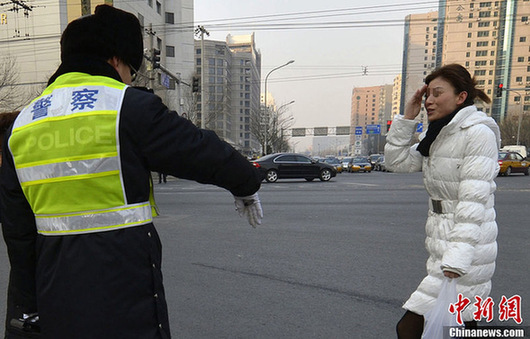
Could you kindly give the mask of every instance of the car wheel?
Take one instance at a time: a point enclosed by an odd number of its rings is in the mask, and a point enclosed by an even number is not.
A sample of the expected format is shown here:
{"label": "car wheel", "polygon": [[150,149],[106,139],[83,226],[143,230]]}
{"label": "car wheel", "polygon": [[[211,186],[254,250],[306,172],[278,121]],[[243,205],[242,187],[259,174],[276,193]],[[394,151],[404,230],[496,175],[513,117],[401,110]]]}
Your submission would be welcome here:
{"label": "car wheel", "polygon": [[511,175],[512,170],[511,167],[508,167],[505,172],[505,176],[507,176]]}
{"label": "car wheel", "polygon": [[306,181],[310,182],[314,180],[314,178],[305,178]]}
{"label": "car wheel", "polygon": [[320,173],[320,180],[323,181],[329,181],[331,179],[332,175],[330,170],[328,169],[323,169]]}
{"label": "car wheel", "polygon": [[271,170],[268,171],[266,175],[266,181],[270,183],[273,183],[277,181],[278,179],[278,174],[276,170],[271,169]]}

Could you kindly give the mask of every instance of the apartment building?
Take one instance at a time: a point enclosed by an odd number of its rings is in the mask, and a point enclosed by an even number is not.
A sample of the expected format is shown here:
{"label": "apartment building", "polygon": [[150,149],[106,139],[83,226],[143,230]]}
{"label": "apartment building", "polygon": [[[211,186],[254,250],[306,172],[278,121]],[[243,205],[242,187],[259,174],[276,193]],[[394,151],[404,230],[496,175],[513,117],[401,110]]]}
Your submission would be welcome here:
{"label": "apartment building", "polygon": [[392,90],[392,104],[391,113],[389,117],[385,119],[388,120],[392,120],[396,115],[400,113],[401,104],[402,80],[402,75],[400,74],[394,78]]}
{"label": "apartment building", "polygon": [[[45,87],[48,80],[60,63],[60,37],[69,22],[81,16],[92,13],[97,5],[105,3],[135,14],[144,28],[144,46],[158,48],[161,52],[161,63],[165,68],[185,82],[189,81],[194,68],[193,51],[193,29],[183,30],[181,24],[193,22],[193,0],[140,0],[136,1],[118,0],[50,0],[45,2],[18,0],[8,0],[0,4],[0,46],[4,59],[12,60],[17,77],[15,86],[20,93],[38,93]],[[151,72],[155,80],[152,84],[156,92],[170,108],[178,111],[182,110],[182,89],[177,80],[160,70],[147,70],[143,67],[142,72]]]}
{"label": "apartment building", "polygon": [[[415,92],[419,88],[424,84],[424,78],[436,68],[436,64],[438,29],[438,12],[428,12],[430,13],[408,15],[405,19],[403,56],[401,86],[400,101],[400,109],[401,115],[404,111],[404,106],[408,100]],[[417,120],[425,125],[427,122],[427,115],[424,107],[422,107]]]}
{"label": "apartment building", "polygon": [[[492,104],[477,103],[479,108],[499,121],[508,116],[518,114],[521,110],[519,104],[524,105],[524,99],[530,95],[523,89],[530,86],[530,60],[529,56],[530,26],[528,22],[530,11],[530,0],[475,1],[461,0],[440,0],[439,11],[439,27],[438,44],[440,48],[437,55],[437,65],[456,63],[463,64],[477,80],[478,87],[484,90],[493,100]],[[500,99],[496,97],[496,89],[501,82],[507,90]],[[530,101],[527,99],[525,111],[530,111]]]}
{"label": "apartment building", "polygon": [[[386,133],[386,121],[390,119],[392,108],[392,97],[393,85],[381,85],[383,86],[361,87],[357,87],[353,88],[352,93],[351,105],[350,128],[351,131],[355,131],[356,127],[363,127],[363,139],[367,139],[367,135],[364,132],[366,125],[381,125],[381,133]],[[355,144],[355,136],[352,132],[350,136],[350,144]]]}
{"label": "apartment building", "polygon": [[[251,129],[256,128],[256,120],[261,116],[260,105],[261,61],[261,53],[257,50],[255,45],[254,34],[237,36],[228,35],[225,41],[204,40],[204,53],[201,47],[202,41],[195,41],[195,53],[196,74],[200,76],[202,67],[205,75],[203,80],[204,88],[204,111],[201,110],[201,100],[197,100],[197,111],[205,117],[205,127],[214,130],[222,138],[247,155],[260,154],[260,146]],[[200,64],[203,57],[204,65]]]}

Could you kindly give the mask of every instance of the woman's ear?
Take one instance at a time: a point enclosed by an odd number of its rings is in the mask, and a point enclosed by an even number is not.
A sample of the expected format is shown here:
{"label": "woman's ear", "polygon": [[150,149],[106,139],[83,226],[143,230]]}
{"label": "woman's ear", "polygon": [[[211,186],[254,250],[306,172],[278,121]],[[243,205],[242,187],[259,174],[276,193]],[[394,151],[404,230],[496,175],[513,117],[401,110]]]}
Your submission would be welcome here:
{"label": "woman's ear", "polygon": [[463,104],[466,100],[468,96],[468,93],[465,91],[461,91],[463,92],[460,92],[458,96],[457,105],[459,105]]}

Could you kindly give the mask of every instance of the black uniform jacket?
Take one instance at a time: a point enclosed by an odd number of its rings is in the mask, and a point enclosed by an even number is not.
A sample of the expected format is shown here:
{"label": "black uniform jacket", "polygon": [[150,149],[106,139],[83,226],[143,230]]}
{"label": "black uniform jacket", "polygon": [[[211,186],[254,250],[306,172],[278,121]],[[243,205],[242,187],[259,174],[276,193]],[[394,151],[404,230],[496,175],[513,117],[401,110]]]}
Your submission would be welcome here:
{"label": "black uniform jacket", "polygon": [[[169,324],[161,270],[161,243],[153,224],[105,232],[80,235],[56,236],[37,235],[33,213],[21,190],[14,167],[12,156],[6,142],[1,171],[1,204],[3,219],[2,226],[11,266],[8,294],[8,319],[19,317],[22,313],[39,312],[42,326],[42,337],[55,339],[110,338],[170,338]],[[248,161],[229,145],[218,138],[214,132],[196,128],[192,123],[169,110],[155,94],[132,87],[126,90],[119,123],[121,164],[128,203],[144,202],[149,198],[150,172],[155,171],[225,188],[238,197],[254,194],[260,186],[259,174]],[[121,81],[116,71],[104,62],[83,58],[76,61],[62,64],[50,82],[60,75],[74,71],[97,75],[104,75]]]}

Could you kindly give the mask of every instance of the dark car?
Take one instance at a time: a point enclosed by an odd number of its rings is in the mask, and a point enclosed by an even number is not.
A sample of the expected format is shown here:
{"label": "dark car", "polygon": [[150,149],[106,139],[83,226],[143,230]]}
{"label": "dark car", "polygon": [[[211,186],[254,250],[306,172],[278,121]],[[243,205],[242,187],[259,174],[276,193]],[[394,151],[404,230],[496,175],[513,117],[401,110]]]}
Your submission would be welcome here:
{"label": "dark car", "polygon": [[508,176],[513,173],[522,173],[525,175],[529,175],[530,161],[525,158],[517,152],[510,152],[500,151],[498,157],[498,162],[500,167],[499,174],[500,175]]}
{"label": "dark car", "polygon": [[263,157],[252,162],[256,168],[258,168],[263,178],[268,182],[275,182],[279,179],[296,178],[305,178],[308,182],[318,178],[322,181],[329,181],[331,178],[336,176],[337,172],[334,166],[328,164],[315,161],[310,158],[300,154],[290,153],[275,153]]}
{"label": "dark car", "polygon": [[373,169],[376,171],[386,171],[385,161],[384,160],[384,156],[382,156],[378,158],[374,165]]}
{"label": "dark car", "polygon": [[375,170],[375,164],[384,156],[380,154],[373,154],[368,157],[368,158],[372,168],[373,169]]}
{"label": "dark car", "polygon": [[333,166],[334,166],[337,171],[337,173],[342,173],[343,167],[342,168],[342,163],[338,158],[330,157],[321,161],[321,162],[329,164]]}

